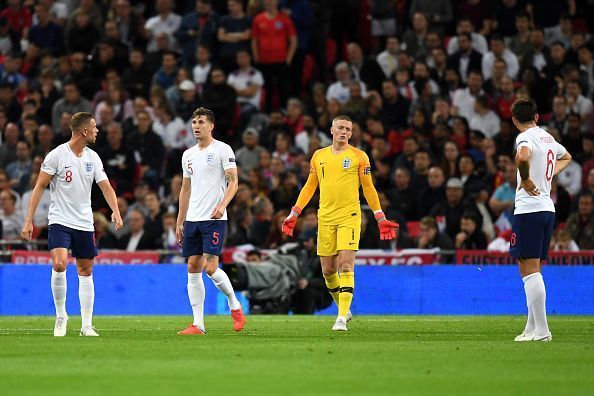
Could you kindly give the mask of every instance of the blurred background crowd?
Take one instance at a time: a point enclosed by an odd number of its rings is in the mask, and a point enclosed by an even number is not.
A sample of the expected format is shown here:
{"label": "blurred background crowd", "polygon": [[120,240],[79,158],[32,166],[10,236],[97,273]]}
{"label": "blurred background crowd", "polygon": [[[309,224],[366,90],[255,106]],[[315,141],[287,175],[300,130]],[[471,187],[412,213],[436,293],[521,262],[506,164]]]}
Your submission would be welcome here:
{"label": "blurred background crowd", "polygon": [[[116,233],[110,224],[108,207],[99,194],[93,194],[97,245],[104,249],[178,249],[174,234],[181,181],[181,153],[195,143],[191,128],[191,112],[200,105],[215,111],[215,138],[230,144],[236,152],[241,184],[230,207],[226,246],[249,244],[259,248],[277,248],[285,243],[312,240],[317,226],[315,198],[304,211],[295,238],[281,236],[280,226],[308,176],[311,154],[331,142],[330,125],[334,115],[349,114],[355,121],[351,144],[369,153],[374,180],[386,216],[401,223],[401,237],[395,242],[381,242],[370,211],[363,216],[361,248],[507,249],[516,187],[514,144],[517,133],[508,107],[516,98],[529,95],[538,102],[540,122],[575,158],[566,171],[553,180],[552,197],[557,207],[557,230],[551,247],[560,250],[594,249],[594,141],[592,116],[594,87],[594,43],[590,34],[594,23],[594,3],[584,0],[207,0],[190,1],[66,0],[0,1],[0,237],[17,241],[33,186],[46,153],[70,138],[69,119],[77,111],[93,112],[100,131],[95,145],[116,192],[126,227]],[[34,219],[37,238],[45,238],[50,194],[47,190]]]}

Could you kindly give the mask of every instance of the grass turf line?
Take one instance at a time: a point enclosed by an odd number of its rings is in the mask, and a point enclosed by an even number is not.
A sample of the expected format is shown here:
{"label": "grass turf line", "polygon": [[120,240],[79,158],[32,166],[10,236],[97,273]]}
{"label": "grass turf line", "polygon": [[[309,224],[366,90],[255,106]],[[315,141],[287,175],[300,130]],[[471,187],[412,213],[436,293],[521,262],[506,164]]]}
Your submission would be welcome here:
{"label": "grass turf line", "polygon": [[0,394],[5,395],[175,395],[179,394],[220,395],[459,395],[590,395],[594,386],[594,317],[549,317],[554,339],[552,343],[513,343],[513,337],[523,329],[524,318],[510,317],[359,316],[349,323],[349,332],[337,333],[330,331],[334,318],[321,316],[249,316],[244,332],[234,333],[230,317],[206,317],[207,335],[200,337],[180,337],[175,334],[188,323],[188,317],[98,317],[93,320],[100,338],[79,338],[80,317],[70,317],[67,337],[53,338],[53,317],[0,317]]}

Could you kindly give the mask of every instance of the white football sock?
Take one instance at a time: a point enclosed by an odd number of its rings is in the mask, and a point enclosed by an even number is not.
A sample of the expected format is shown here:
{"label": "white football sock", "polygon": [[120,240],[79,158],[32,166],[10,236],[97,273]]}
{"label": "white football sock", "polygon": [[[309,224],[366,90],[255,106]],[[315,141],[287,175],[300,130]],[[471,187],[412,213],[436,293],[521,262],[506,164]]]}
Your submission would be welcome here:
{"label": "white football sock", "polygon": [[235,295],[233,288],[229,279],[226,273],[222,270],[219,267],[210,277],[217,288],[227,297],[228,301],[229,308],[233,310],[241,308],[241,306]]}
{"label": "white football sock", "polygon": [[188,277],[187,290],[193,313],[193,324],[203,331],[205,331],[204,320],[204,310],[205,290],[203,280],[202,273],[188,273]]}
{"label": "white football sock", "polygon": [[82,327],[92,326],[92,319],[94,300],[94,284],[92,275],[88,276],[79,276],[79,296],[81,311],[82,323]]}
{"label": "white football sock", "polygon": [[56,313],[56,317],[66,318],[68,317],[65,306],[66,301],[67,285],[66,271],[62,272],[57,272],[52,269],[51,282],[51,286],[55,307]]}
{"label": "white football sock", "polygon": [[549,332],[546,316],[546,291],[544,282],[541,273],[537,272],[523,278],[525,291],[527,297],[527,301],[534,318],[536,336],[541,337],[546,336]]}
{"label": "white football sock", "polygon": [[[526,294],[526,300],[528,311],[527,321],[525,326],[524,333],[527,334],[533,333],[535,330],[535,325],[533,312],[528,300],[527,292],[526,291],[526,287],[524,286]],[[529,279],[530,274],[529,276],[525,277],[522,278],[522,279],[525,285],[526,280]]]}

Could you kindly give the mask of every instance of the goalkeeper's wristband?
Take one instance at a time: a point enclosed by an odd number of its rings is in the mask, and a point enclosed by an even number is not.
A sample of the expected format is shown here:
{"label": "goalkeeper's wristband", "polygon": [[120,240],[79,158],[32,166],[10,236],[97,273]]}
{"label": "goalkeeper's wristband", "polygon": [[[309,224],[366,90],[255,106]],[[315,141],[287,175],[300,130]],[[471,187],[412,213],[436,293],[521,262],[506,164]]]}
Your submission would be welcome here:
{"label": "goalkeeper's wristband", "polygon": [[381,210],[377,210],[379,211],[374,212],[374,215],[375,219],[379,222],[385,221],[386,219],[386,217],[383,211]]}
{"label": "goalkeeper's wristband", "polygon": [[293,206],[291,209],[291,215],[295,216],[293,217],[297,217],[301,214],[302,210],[301,208],[297,206]]}

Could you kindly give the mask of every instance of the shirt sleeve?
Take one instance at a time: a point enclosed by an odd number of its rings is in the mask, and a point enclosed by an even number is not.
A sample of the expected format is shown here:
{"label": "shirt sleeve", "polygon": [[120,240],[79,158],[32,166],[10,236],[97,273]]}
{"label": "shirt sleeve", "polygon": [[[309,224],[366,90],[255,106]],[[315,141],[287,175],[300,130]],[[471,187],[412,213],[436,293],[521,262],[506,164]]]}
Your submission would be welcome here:
{"label": "shirt sleeve", "polygon": [[225,170],[233,168],[236,168],[236,162],[235,155],[233,151],[229,145],[225,145],[221,153],[221,159],[222,165],[224,169]]}
{"label": "shirt sleeve", "polygon": [[108,179],[108,177],[104,169],[104,167],[102,161],[96,152],[94,155],[95,158],[94,169],[95,176],[94,174],[95,182],[98,183]]}
{"label": "shirt sleeve", "polygon": [[366,200],[371,209],[375,213],[381,210],[380,202],[377,191],[374,186],[371,175],[371,167],[369,159],[365,152],[360,152],[359,157],[359,177],[363,193]]}
{"label": "shirt sleeve", "polygon": [[525,134],[521,133],[520,133],[516,139],[516,149],[519,150],[521,146],[522,147],[528,147],[532,152],[533,150],[533,143],[531,139],[526,136],[522,136]]}
{"label": "shirt sleeve", "polygon": [[44,161],[41,166],[41,171],[48,174],[53,176],[54,175],[58,172],[59,160],[56,150],[53,150],[45,157]]}
{"label": "shirt sleeve", "polygon": [[556,141],[557,149],[557,159],[559,159],[563,157],[567,152],[567,149],[561,144],[557,142]]}
{"label": "shirt sleeve", "polygon": [[190,171],[191,167],[187,164],[187,152],[185,152],[182,157],[181,163],[183,176],[185,178],[191,178],[191,175]]}

